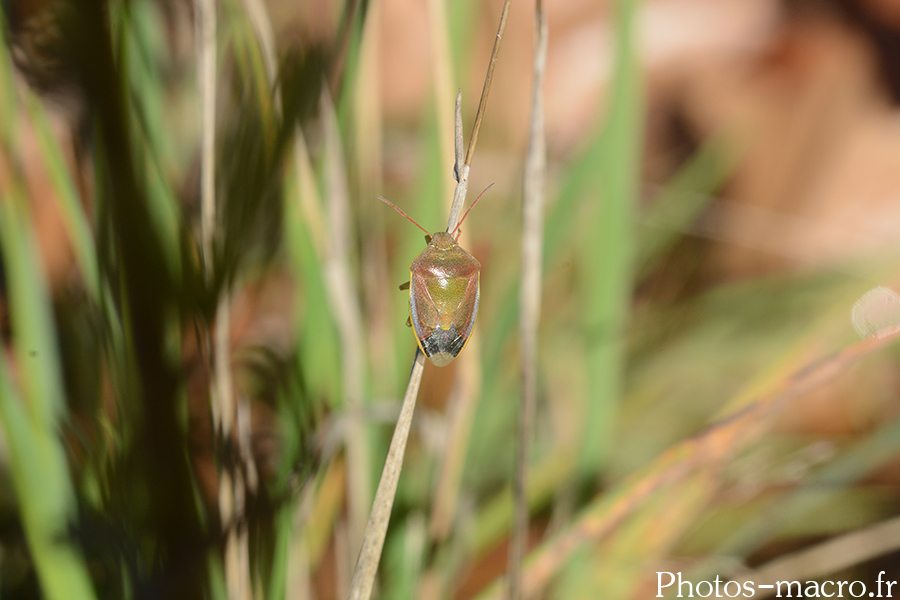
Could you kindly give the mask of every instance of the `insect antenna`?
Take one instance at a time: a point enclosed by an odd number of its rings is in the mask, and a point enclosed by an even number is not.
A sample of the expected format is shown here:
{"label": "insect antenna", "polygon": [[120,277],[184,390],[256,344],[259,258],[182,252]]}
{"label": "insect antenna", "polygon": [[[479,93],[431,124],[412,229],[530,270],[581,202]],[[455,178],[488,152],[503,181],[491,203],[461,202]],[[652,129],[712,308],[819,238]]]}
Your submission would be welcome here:
{"label": "insect antenna", "polygon": [[391,202],[385,198],[381,196],[376,197],[393,208],[399,213],[415,225],[427,235],[425,236],[430,236],[430,232],[417,223],[415,220],[410,217],[402,210]]}
{"label": "insect antenna", "polygon": [[[459,231],[461,226],[463,222],[485,192],[495,184],[492,182],[479,194],[470,206],[463,215],[454,229],[451,233],[451,235],[455,234]],[[458,234],[456,237],[458,238]]]}

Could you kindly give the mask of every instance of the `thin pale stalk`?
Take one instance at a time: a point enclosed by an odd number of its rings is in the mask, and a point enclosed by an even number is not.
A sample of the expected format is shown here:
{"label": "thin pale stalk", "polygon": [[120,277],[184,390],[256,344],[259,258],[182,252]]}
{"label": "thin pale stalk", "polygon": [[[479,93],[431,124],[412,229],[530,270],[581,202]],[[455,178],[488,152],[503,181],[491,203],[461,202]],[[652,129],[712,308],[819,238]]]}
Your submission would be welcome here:
{"label": "thin pale stalk", "polygon": [[[464,464],[467,443],[475,408],[475,400],[480,390],[480,370],[472,359],[480,357],[479,346],[471,339],[456,384],[449,397],[450,415],[450,433],[446,445],[437,485],[435,489],[430,527],[430,535],[433,541],[444,541],[449,534],[458,499],[458,490]],[[452,232],[459,221],[464,206],[468,183],[468,167],[464,165],[465,150],[461,109],[462,93],[458,91],[455,108],[455,160],[453,174],[457,181],[447,232]]]}
{"label": "thin pale stalk", "polygon": [[547,24],[542,0],[537,0],[535,10],[535,35],[533,91],[528,153],[525,162],[523,189],[523,222],[520,303],[520,326],[522,395],[518,423],[518,441],[514,484],[515,506],[515,524],[510,552],[509,597],[513,600],[521,598],[521,566],[527,543],[529,524],[528,480],[528,460],[537,400],[537,336],[541,307],[543,236],[543,216],[546,164],[546,147],[544,126],[543,87],[547,48]]}
{"label": "thin pale stalk", "polygon": [[[658,490],[688,479],[691,475],[711,469],[719,469],[753,441],[758,440],[769,430],[777,414],[792,402],[829,382],[865,357],[900,339],[900,326],[894,326],[873,337],[851,344],[838,353],[805,366],[784,379],[778,388],[757,399],[735,414],[726,417],[699,434],[671,447],[647,467],[627,480],[623,485],[602,495],[593,503],[564,531],[545,542],[529,556],[523,577],[522,590],[525,597],[536,595],[543,589],[578,550],[609,535]],[[479,600],[499,600],[504,597],[505,586],[497,582],[479,596]]]}
{"label": "thin pale stalk", "polygon": [[476,400],[480,392],[481,373],[480,366],[480,349],[472,340],[467,347],[465,359],[474,356],[474,360],[461,364],[462,369],[448,399],[450,430],[446,443],[438,483],[433,494],[433,507],[429,533],[433,542],[444,542],[450,534],[459,498],[459,491],[473,419],[475,414]]}
{"label": "thin pale stalk", "polygon": [[211,276],[213,243],[216,216],[215,197],[215,161],[216,79],[216,55],[217,51],[216,32],[216,10],[214,0],[195,0],[196,30],[201,107],[200,113],[201,123],[201,235],[205,272],[207,277]]}
{"label": "thin pale stalk", "polygon": [[[407,389],[375,498],[351,584],[349,596],[350,600],[368,600],[371,594],[389,521],[413,414],[423,371],[425,356],[417,350]],[[454,164],[454,173],[458,179],[450,212],[447,231],[453,231],[459,222],[467,190],[469,165],[474,150],[479,124],[485,108],[494,66],[505,26],[510,2],[506,0],[503,13],[476,119],[476,123],[466,156],[466,165]],[[460,158],[462,141],[461,91],[457,99],[456,111],[455,156]]]}
{"label": "thin pale stalk", "polygon": [[466,154],[465,165],[470,167],[481,124],[483,118],[497,60],[508,17],[511,1],[505,0],[487,71],[481,97],[479,103],[473,128]]}
{"label": "thin pale stalk", "polygon": [[[286,583],[284,600],[312,597],[312,587],[310,562],[308,549],[304,539],[291,539],[288,567],[288,580]],[[298,531],[298,526],[303,524],[295,521],[293,525],[294,530]]]}
{"label": "thin pale stalk", "polygon": [[[450,433],[446,444],[437,485],[433,497],[433,508],[429,532],[433,541],[440,542],[448,537],[457,505],[458,491],[465,459],[465,449],[468,445],[468,435],[474,415],[475,401],[480,391],[480,348],[474,340],[470,340],[466,356],[461,359],[461,367],[456,384],[449,397],[450,415]],[[462,116],[461,112],[462,94],[460,90],[457,96],[455,110],[455,160],[453,174],[458,182],[456,188],[447,231],[455,229],[464,205],[468,182],[468,168],[464,164],[464,147]]]}
{"label": "thin pale stalk", "polygon": [[455,110],[455,153],[454,176],[457,181],[448,221],[447,231],[451,232],[455,229],[457,225],[464,206],[467,193],[469,168],[463,161],[463,153],[462,149],[464,145],[463,134],[461,108],[462,94],[461,89],[458,93]]}
{"label": "thin pale stalk", "polygon": [[[270,83],[276,82],[277,58],[274,33],[265,4],[260,0],[243,0],[244,11],[247,15],[261,48],[267,78]],[[273,99],[277,108],[281,98],[276,94]]]}
{"label": "thin pale stalk", "polygon": [[[217,224],[215,177],[215,155],[217,20],[215,0],[196,0],[195,5],[199,80],[200,84],[201,144],[201,237],[204,274],[208,282],[212,281],[215,231]],[[219,477],[218,503],[222,527],[228,531],[225,547],[224,561],[227,592],[230,600],[239,600],[250,597],[249,561],[241,547],[241,538],[236,525],[242,521],[244,484],[242,474],[232,465],[226,465]],[[213,378],[210,394],[210,403],[215,435],[221,439],[230,439],[234,424],[233,385],[230,366],[230,297],[226,288],[219,298],[212,334],[213,354]]]}
{"label": "thin pale stalk", "polygon": [[[383,107],[381,101],[381,74],[383,23],[383,5],[379,2],[369,3],[361,35],[358,69],[355,75],[351,101],[355,153],[356,185],[356,198],[371,198],[383,190],[384,125],[382,121]],[[397,296],[393,285],[386,283],[392,281],[387,249],[384,243],[384,211],[374,203],[363,201],[361,219],[368,225],[360,232],[362,289],[367,290],[362,299],[368,333],[366,340],[369,357],[379,357],[378,369],[370,369],[372,390],[388,389],[395,384],[400,370],[400,361],[396,354],[383,352],[383,348],[394,348],[396,332],[392,319],[385,317]]]}
{"label": "thin pale stalk", "polygon": [[467,193],[469,171],[486,105],[492,81],[494,71],[506,25],[510,6],[510,0],[505,0],[488,68],[471,135],[463,164],[460,164],[462,137],[461,100],[461,92],[458,93],[456,111],[456,123],[457,130],[455,141],[457,145],[456,152],[456,163],[454,167],[454,173],[457,179],[457,184],[450,212],[447,231],[451,232],[457,227]]}
{"label": "thin pale stalk", "polygon": [[[415,404],[424,368],[425,355],[417,350],[406,392],[377,491],[351,584],[349,599],[354,600],[369,600],[375,580],[401,469]],[[463,176],[456,186],[455,197],[461,197],[462,201],[458,202],[454,201],[448,221],[448,231],[454,229],[460,218],[467,188],[467,176]],[[462,125],[460,112],[461,100],[461,91],[457,99],[456,139],[459,143],[455,154],[460,157],[459,147],[462,141]],[[455,172],[460,173],[459,165],[454,165]],[[463,171],[467,175],[467,168]]]}
{"label": "thin pale stalk", "polygon": [[762,585],[775,584],[779,581],[807,581],[842,571],[877,557],[892,553],[900,548],[900,517],[895,517],[871,526],[854,531],[803,550],[783,556],[764,564],[733,579],[739,583],[753,582],[757,588],[756,598],[764,598],[775,594],[777,589],[762,589]]}
{"label": "thin pale stalk", "polygon": [[418,350],[409,381],[376,494],[373,506],[366,529],[366,534],[352,580],[349,598],[353,600],[366,600],[370,598],[386,534],[403,460],[424,366],[425,356]]}
{"label": "thin pale stalk", "polygon": [[349,539],[352,549],[362,543],[365,528],[367,509],[372,496],[369,472],[371,459],[363,414],[363,404],[365,368],[364,346],[358,342],[359,332],[364,330],[363,318],[358,299],[358,293],[350,269],[351,244],[349,195],[336,114],[326,90],[321,101],[324,127],[325,167],[325,194],[328,210],[329,239],[324,267],[325,283],[341,342],[341,358],[343,387],[348,418],[345,442],[348,460]]}
{"label": "thin pale stalk", "polygon": [[460,88],[457,95],[455,107],[455,136],[454,141],[455,149],[454,178],[458,183],[461,180],[460,169],[464,162],[464,148],[462,116],[461,112],[462,92]]}
{"label": "thin pale stalk", "polygon": [[[239,465],[226,461],[220,474],[219,485],[219,509],[222,526],[228,532],[225,547],[225,571],[229,600],[250,599],[250,568],[245,547],[246,540],[242,530],[245,526],[243,518],[245,489],[244,476]],[[213,337],[215,346],[214,357],[214,379],[210,402],[215,408],[213,414],[218,414],[217,434],[222,440],[231,439],[235,426],[235,408],[230,362],[230,296],[226,291],[221,294],[217,308]]]}

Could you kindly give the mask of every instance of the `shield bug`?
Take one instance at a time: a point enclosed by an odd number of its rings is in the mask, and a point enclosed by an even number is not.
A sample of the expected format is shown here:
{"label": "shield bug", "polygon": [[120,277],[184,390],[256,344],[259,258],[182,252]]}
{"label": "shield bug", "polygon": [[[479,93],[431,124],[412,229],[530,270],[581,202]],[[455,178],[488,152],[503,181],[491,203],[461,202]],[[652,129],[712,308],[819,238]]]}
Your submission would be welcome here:
{"label": "shield bug", "polygon": [[452,232],[439,231],[431,235],[419,224],[391,202],[379,196],[381,200],[392,207],[426,233],[427,247],[410,263],[410,282],[400,287],[409,289],[409,325],[413,326],[418,344],[424,354],[438,367],[447,366],[462,350],[468,341],[476,320],[480,290],[480,264],[472,255],[458,245],[459,227],[482,195],[478,196]]}

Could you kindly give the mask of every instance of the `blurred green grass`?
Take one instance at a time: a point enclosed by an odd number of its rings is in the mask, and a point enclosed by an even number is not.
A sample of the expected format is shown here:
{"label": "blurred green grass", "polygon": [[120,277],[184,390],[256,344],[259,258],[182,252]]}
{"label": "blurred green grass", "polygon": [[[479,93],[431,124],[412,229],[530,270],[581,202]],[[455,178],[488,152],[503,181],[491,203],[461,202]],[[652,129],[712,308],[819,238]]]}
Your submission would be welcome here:
{"label": "blurred green grass", "polygon": [[[3,220],[0,229],[12,334],[0,370],[0,406],[6,452],[1,463],[15,496],[0,506],[3,522],[23,533],[29,558],[24,564],[8,558],[23,542],[0,529],[0,597],[152,597],[162,581],[199,580],[203,597],[226,598],[214,499],[204,498],[201,467],[193,460],[190,494],[171,495],[152,465],[154,443],[184,457],[221,452],[203,429],[207,389],[193,386],[186,340],[208,324],[217,295],[229,284],[240,288],[287,271],[293,288],[290,312],[277,321],[291,331],[291,346],[265,355],[274,365],[256,376],[273,379],[253,401],[275,408],[275,472],[250,505],[254,589],[265,598],[336,597],[356,560],[345,513],[351,476],[344,459],[347,383],[327,264],[333,182],[328,179],[318,120],[323,85],[334,94],[351,198],[349,263],[365,325],[356,342],[365,354],[364,411],[372,460],[365,475],[376,481],[416,343],[405,325],[406,297],[396,289],[423,245],[419,232],[375,202],[374,193],[387,196],[431,230],[443,224],[446,173],[439,131],[451,117],[431,104],[413,133],[352,101],[373,92],[365,76],[367,5],[342,7],[350,24],[342,72],[331,72],[338,50],[313,48],[285,49],[277,86],[267,80],[259,44],[240,3],[223,4],[221,121],[218,161],[222,218],[214,285],[201,283],[192,174],[198,131],[168,124],[196,100],[190,61],[168,45],[166,18],[151,1],[110,2],[116,71],[94,89],[121,91],[121,138],[102,137],[105,115],[88,115],[95,189],[87,197],[65,157],[71,150],[54,137],[45,103],[14,80],[9,52],[0,63],[2,152],[10,175],[0,183]],[[739,162],[723,140],[708,140],[645,206],[640,202],[644,91],[632,36],[638,2],[622,1],[616,14],[618,41],[609,107],[577,157],[550,157],[554,172],[546,231],[544,311],[540,333],[540,415],[531,474],[533,521],[549,542],[630,491],[664,452],[785,381],[806,364],[849,343],[848,312],[857,296],[897,269],[894,257],[836,272],[784,275],[715,286],[677,299],[633,299],[646,277],[685,277],[681,271],[665,272],[666,258]],[[467,222],[468,244],[484,267],[479,322],[482,383],[475,410],[462,447],[446,444],[458,411],[446,403],[457,367],[428,372],[385,549],[379,595],[384,598],[473,596],[503,574],[512,507],[510,492],[517,388],[518,197],[491,191]],[[746,502],[724,493],[816,440],[777,430],[736,454],[765,450],[762,467],[737,460],[726,475],[712,467],[650,493],[603,540],[586,539],[580,552],[550,578],[550,597],[634,598],[660,561],[679,560],[720,573],[719,554],[741,561],[774,540],[800,544],[878,521],[896,512],[895,496],[858,482],[896,452],[894,426],[863,428],[793,480],[763,479]],[[47,173],[71,243],[86,300],[57,290],[37,262],[34,221],[28,216],[26,160],[38,160]],[[441,67],[466,82],[473,22],[483,8],[469,1],[445,7],[450,48]],[[465,462],[450,534],[443,538],[431,531],[440,468],[453,457]],[[417,152],[414,176],[375,188],[365,177],[384,168],[372,150],[391,160],[383,145],[388,134]],[[154,525],[193,522],[203,529],[186,546],[202,555],[186,576],[172,559],[179,536],[167,540]],[[134,282],[146,277],[154,294],[155,348],[136,335]],[[95,369],[94,401],[82,406],[66,376],[80,347],[99,353],[78,367]],[[847,517],[831,522],[800,499],[824,477],[832,487],[825,499]],[[157,360],[174,385],[163,401],[146,393],[147,360]],[[146,440],[141,430],[158,410],[173,427],[171,439]],[[862,370],[850,381],[857,394],[876,394]],[[122,166],[134,172],[135,197],[123,197],[123,173]],[[873,371],[896,360],[893,349],[866,363]],[[24,134],[38,138],[38,158],[22,153]],[[127,257],[131,237],[139,258],[158,247],[149,265]],[[120,214],[131,203],[145,210],[146,220]],[[115,155],[109,139],[125,140],[129,151]],[[63,331],[75,331],[79,343],[62,344]],[[769,519],[786,502],[784,522]]]}

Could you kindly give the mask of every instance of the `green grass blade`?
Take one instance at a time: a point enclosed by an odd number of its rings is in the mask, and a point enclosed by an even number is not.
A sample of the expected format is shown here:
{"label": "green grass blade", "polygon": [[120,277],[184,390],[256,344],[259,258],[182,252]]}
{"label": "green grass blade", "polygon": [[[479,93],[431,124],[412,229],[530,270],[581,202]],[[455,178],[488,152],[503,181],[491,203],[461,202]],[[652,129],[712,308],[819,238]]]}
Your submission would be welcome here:
{"label": "green grass blade", "polygon": [[100,282],[96,254],[96,250],[90,225],[82,206],[76,186],[67,165],[58,141],[54,138],[49,119],[41,104],[37,98],[29,95],[26,104],[30,119],[34,127],[43,160],[60,203],[61,210],[70,235],[78,264],[85,282],[85,288],[94,299],[99,296]]}
{"label": "green grass blade", "polygon": [[14,353],[21,376],[22,385],[30,408],[30,417],[42,426],[53,428],[64,407],[64,396],[58,351],[54,331],[54,320],[45,283],[41,277],[41,269],[34,240],[31,236],[32,228],[21,194],[7,194],[2,201],[3,217],[0,221],[0,246],[9,283],[8,295],[14,344]]}
{"label": "green grass blade", "polygon": [[697,219],[713,197],[714,193],[731,177],[737,164],[735,153],[722,138],[715,137],[702,145],[680,170],[671,179],[652,202],[650,210],[640,217],[636,254],[636,265],[639,272],[644,273],[651,268],[663,253],[670,249],[679,236]]}
{"label": "green grass blade", "polygon": [[311,397],[324,400],[334,407],[338,405],[340,394],[340,362],[336,329],[329,307],[322,269],[321,253],[317,247],[314,229],[303,214],[301,205],[304,201],[316,206],[319,201],[317,187],[308,156],[299,142],[294,151],[303,155],[295,157],[294,180],[285,195],[285,208],[284,229],[288,260],[297,281],[301,282],[302,298],[298,303],[298,354],[299,364]]}
{"label": "green grass blade", "polygon": [[888,463],[900,452],[900,420],[894,420],[853,445],[833,461],[813,474],[804,485],[799,487],[777,499],[777,510],[763,510],[752,518],[743,520],[741,527],[724,541],[715,552],[709,554],[707,559],[686,574],[691,581],[699,581],[710,574],[727,570],[729,566],[723,558],[747,556],[777,534],[787,525],[821,509],[834,492],[841,490],[864,478],[872,472]]}
{"label": "green grass blade", "polygon": [[293,503],[287,503],[277,511],[273,521],[275,542],[268,578],[263,584],[267,588],[265,596],[268,600],[281,600],[285,599],[287,581],[289,575],[288,566],[289,546],[292,542],[293,530]]}
{"label": "green grass blade", "polygon": [[583,261],[583,281],[586,288],[585,308],[586,340],[586,355],[588,378],[588,406],[579,468],[583,476],[589,476],[602,465],[611,447],[616,408],[622,388],[622,373],[624,365],[624,347],[623,338],[632,286],[633,216],[638,194],[643,132],[643,100],[642,77],[635,50],[636,44],[637,0],[621,0],[618,4],[618,40],[610,110],[603,138],[605,159],[600,163],[602,200],[600,210],[596,214]]}
{"label": "green grass blade", "polygon": [[[8,53],[4,52],[0,58],[0,141],[8,148],[14,147],[15,136],[17,131],[16,117],[19,113],[18,108],[18,100],[16,92],[16,87],[13,76],[13,66]],[[6,36],[7,32],[6,27],[5,12],[0,10],[0,48],[8,48]]]}
{"label": "green grass blade", "polygon": [[0,245],[7,274],[15,356],[24,393],[21,398],[14,389],[4,361],[0,359],[0,419],[9,449],[12,477],[23,526],[42,588],[48,600],[87,600],[95,597],[84,561],[77,550],[66,542],[69,521],[75,511],[75,502],[63,445],[57,434],[59,418],[64,407],[64,398],[56,340],[53,330],[54,321],[33,238],[31,224],[21,198],[8,194],[2,200],[3,217],[0,221]]}
{"label": "green grass blade", "polygon": [[166,132],[164,96],[165,90],[161,75],[152,63],[153,50],[149,38],[148,24],[155,21],[146,3],[137,2],[130,5],[118,5],[124,39],[122,54],[123,73],[127,78],[129,93],[127,97],[130,107],[134,162],[146,192],[146,203],[153,230],[160,240],[166,268],[176,282],[180,277],[181,262],[179,238],[180,209],[175,192],[166,176],[164,157],[171,156]]}

